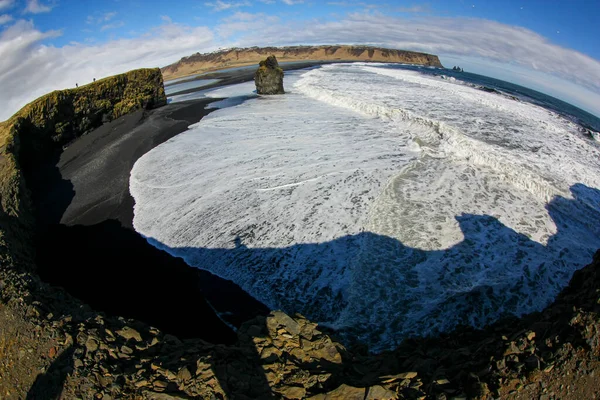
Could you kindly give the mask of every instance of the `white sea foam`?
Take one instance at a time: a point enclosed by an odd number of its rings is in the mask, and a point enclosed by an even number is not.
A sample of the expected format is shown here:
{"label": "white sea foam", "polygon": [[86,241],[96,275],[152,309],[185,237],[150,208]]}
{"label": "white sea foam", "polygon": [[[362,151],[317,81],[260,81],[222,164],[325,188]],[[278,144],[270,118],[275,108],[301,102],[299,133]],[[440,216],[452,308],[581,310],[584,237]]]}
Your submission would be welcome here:
{"label": "white sea foam", "polygon": [[[542,108],[432,76],[370,64],[337,64],[286,76],[286,96],[260,97],[214,112],[194,126],[140,158],[131,172],[130,189],[136,201],[134,227],[156,245],[196,266],[232,280],[268,306],[302,314],[335,327],[350,340],[362,340],[377,350],[389,348],[407,336],[432,334],[465,323],[480,326],[509,313],[517,315],[539,309],[549,303],[577,269],[590,260],[593,250],[600,246],[600,146],[579,136],[575,125]],[[248,84],[211,91],[209,97],[249,96],[254,88]]]}

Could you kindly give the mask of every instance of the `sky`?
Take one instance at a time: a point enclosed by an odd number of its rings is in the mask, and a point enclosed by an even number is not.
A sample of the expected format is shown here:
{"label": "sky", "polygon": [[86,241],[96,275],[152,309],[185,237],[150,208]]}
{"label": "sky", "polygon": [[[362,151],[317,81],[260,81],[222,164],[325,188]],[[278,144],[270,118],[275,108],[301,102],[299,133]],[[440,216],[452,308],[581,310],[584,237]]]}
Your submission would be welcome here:
{"label": "sky", "polygon": [[0,105],[0,120],[6,119],[28,102],[52,90],[68,88],[107,76],[142,67],[163,67],[195,52],[209,52],[231,47],[315,44],[365,44],[437,54],[447,68],[458,64],[465,70],[523,85],[557,97],[600,117],[600,0],[500,0],[394,1],[238,0],[183,0],[179,1],[133,0],[0,0]]}

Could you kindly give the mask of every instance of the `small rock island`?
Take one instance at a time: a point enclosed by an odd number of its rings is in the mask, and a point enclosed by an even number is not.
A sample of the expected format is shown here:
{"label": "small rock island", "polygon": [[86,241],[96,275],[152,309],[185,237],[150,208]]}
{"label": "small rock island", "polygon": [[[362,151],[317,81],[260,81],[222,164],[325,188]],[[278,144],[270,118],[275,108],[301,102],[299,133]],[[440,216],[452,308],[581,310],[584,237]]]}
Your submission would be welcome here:
{"label": "small rock island", "polygon": [[277,59],[274,55],[270,55],[264,60],[260,61],[258,70],[256,72],[254,78],[258,95],[259,94],[271,95],[278,94],[284,94],[283,80],[284,72],[279,66]]}

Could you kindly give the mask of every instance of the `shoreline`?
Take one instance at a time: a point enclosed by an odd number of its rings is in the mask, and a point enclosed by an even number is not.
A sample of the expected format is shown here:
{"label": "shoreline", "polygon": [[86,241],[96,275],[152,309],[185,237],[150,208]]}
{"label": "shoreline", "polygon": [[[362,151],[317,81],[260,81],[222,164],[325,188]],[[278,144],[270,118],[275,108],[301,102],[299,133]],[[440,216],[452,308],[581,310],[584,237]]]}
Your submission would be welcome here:
{"label": "shoreline", "polygon": [[[205,109],[208,104],[222,100],[218,98],[203,98],[172,103],[147,112],[140,110],[105,124],[72,142],[48,162],[38,166],[29,177],[38,224],[36,261],[40,278],[55,286],[60,286],[96,310],[112,315],[137,319],[183,338],[200,338],[215,343],[233,343],[237,337],[230,326],[239,327],[244,322],[269,313],[270,309],[229,280],[223,279],[205,270],[190,266],[183,260],[153,246],[133,229],[134,200],[129,191],[130,172],[137,159],[155,147],[183,132],[216,109]],[[206,87],[196,88],[192,92],[252,81],[254,70],[219,72],[220,81]],[[166,298],[178,299],[178,309],[158,312],[164,301],[156,298],[147,299],[147,293],[160,293]],[[287,69],[310,68],[314,63],[303,63]],[[199,321],[189,323],[189,315],[199,316]],[[86,279],[81,267],[86,268],[86,275],[93,274],[94,279]]]}
{"label": "shoreline", "polygon": [[[206,105],[220,99],[201,99],[165,106],[149,112],[138,111],[108,123],[80,138],[67,147],[52,164],[40,166],[32,185],[39,224],[37,235],[37,261],[40,278],[53,285],[61,286],[93,308],[111,315],[119,315],[140,320],[183,338],[200,338],[215,343],[234,343],[237,337],[229,325],[240,326],[244,321],[269,313],[268,309],[233,283],[200,269],[189,266],[183,260],[153,246],[133,229],[134,200],[129,193],[129,173],[136,160],[148,151],[180,133],[213,111],[204,109]],[[226,324],[214,311],[229,314]],[[164,307],[165,303],[177,305]]]}
{"label": "shoreline", "polygon": [[[216,70],[201,74],[201,77],[196,74],[189,75],[189,80],[183,79],[174,84],[175,85],[183,83],[187,83],[195,81],[213,79],[218,79],[219,81],[208,85],[184,90],[177,92],[169,93],[168,98],[175,96],[188,94],[200,91],[208,90],[230,85],[248,82],[254,80],[255,69],[246,68],[254,64],[250,64],[245,66],[235,67],[233,71],[229,71],[229,67],[222,70]],[[289,71],[308,68],[335,63],[335,61],[331,62],[327,61],[317,61],[313,62],[295,62],[294,64],[280,65],[284,71]]]}

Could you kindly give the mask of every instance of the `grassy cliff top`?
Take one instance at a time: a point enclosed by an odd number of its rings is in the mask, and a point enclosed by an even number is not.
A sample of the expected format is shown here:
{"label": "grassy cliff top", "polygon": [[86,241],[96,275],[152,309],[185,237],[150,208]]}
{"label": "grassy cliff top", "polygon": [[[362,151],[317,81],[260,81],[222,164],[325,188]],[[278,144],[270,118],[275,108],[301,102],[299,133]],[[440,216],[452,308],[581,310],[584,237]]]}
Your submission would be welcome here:
{"label": "grassy cliff top", "polygon": [[0,149],[12,141],[16,132],[10,130],[20,124],[25,124],[36,130],[42,130],[49,134],[52,129],[56,131],[52,138],[56,141],[70,140],[102,124],[103,121],[114,119],[140,108],[150,108],[166,104],[162,76],[159,69],[141,69],[105,78],[77,88],[54,91],[43,96],[29,103],[7,120],[0,123]]}
{"label": "grassy cliff top", "polygon": [[361,45],[319,45],[315,46],[260,47],[225,49],[210,53],[197,53],[183,58],[177,62],[161,69],[166,80],[170,80],[208,71],[216,71],[220,69],[238,67],[255,64],[269,55],[275,55],[282,62],[305,61],[368,61],[392,63],[399,63],[443,67],[437,56],[425,53]]}

